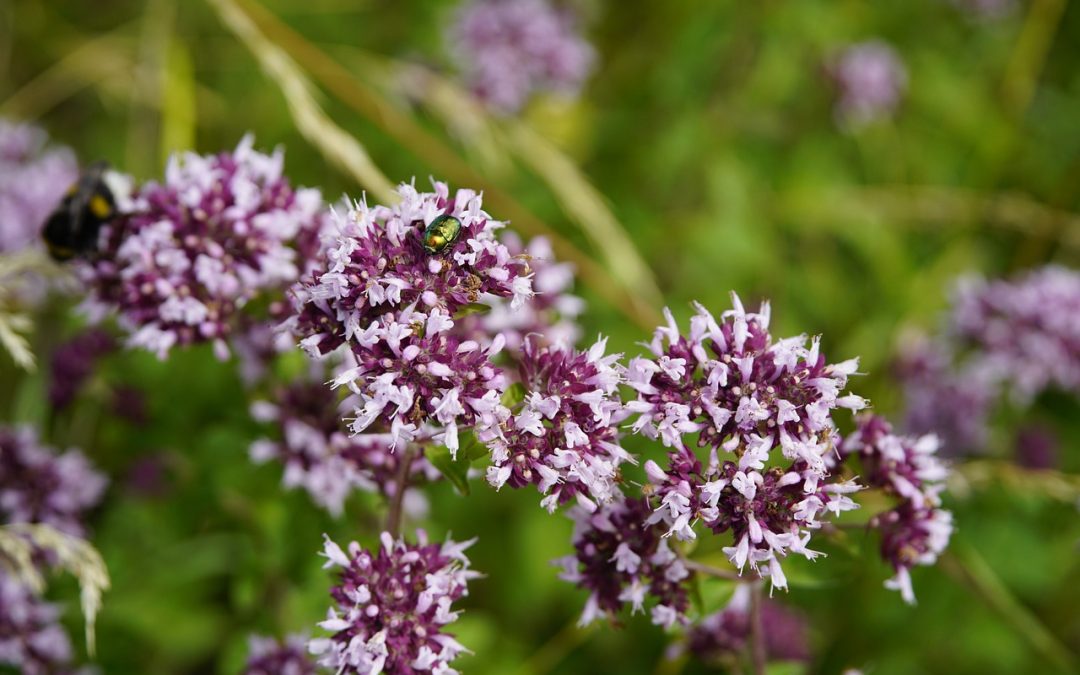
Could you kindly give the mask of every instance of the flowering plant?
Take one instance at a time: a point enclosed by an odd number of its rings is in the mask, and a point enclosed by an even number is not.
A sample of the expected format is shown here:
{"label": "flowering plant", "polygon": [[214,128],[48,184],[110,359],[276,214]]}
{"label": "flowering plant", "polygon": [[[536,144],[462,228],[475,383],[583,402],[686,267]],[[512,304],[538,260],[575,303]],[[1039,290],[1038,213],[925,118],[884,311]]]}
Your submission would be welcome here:
{"label": "flowering plant", "polygon": [[[822,556],[810,539],[858,505],[853,497],[868,488],[898,496],[900,505],[869,520],[882,534],[882,554],[896,573],[887,584],[913,603],[911,566],[932,563],[948,542],[952,516],[939,507],[946,467],[935,458],[936,440],[898,438],[880,417],[861,417],[853,435],[843,437],[839,412],[864,410],[869,402],[847,390],[859,360],[827,361],[820,337],[773,338],[769,302],[749,312],[736,294],[718,317],[698,303],[684,333],[670,310],[639,357],[610,352],[605,337],[578,349],[580,301],[569,294],[568,275],[541,240],[525,246],[484,210],[481,194],[435,181],[431,193],[404,183],[393,206],[356,201],[324,212],[317,192],[292,189],[282,175],[281,155],[260,155],[247,139],[233,153],[207,157],[188,154],[170,163],[164,184],[149,183],[136,191],[130,207],[102,230],[99,247],[78,268],[97,314],[117,313],[133,347],[149,347],[164,360],[173,346],[211,342],[220,359],[228,355],[226,339],[236,332],[253,396],[252,418],[270,427],[249,449],[255,462],[280,461],[286,487],[300,486],[333,516],[341,517],[352,492],[369,491],[388,504],[378,548],[324,542],[325,566],[341,569],[321,635],[307,641],[314,661],[300,659],[292,642],[253,641],[249,673],[273,667],[357,673],[455,672],[450,664],[466,647],[445,630],[461,613],[453,608],[477,577],[463,551],[474,542],[432,544],[421,530],[413,542],[401,536],[402,522],[426,513],[419,488],[443,475],[464,493],[475,462],[494,489],[536,486],[544,509],[573,517],[572,554],[557,560],[561,578],[589,592],[580,623],[647,611],[653,623],[668,629],[696,625],[690,596],[702,577],[733,578],[759,594],[763,578],[776,590],[789,587],[783,562],[793,554],[812,560]],[[16,498],[34,482],[8,487],[12,520],[56,521],[66,507],[59,502]],[[98,350],[99,331],[71,344],[71,370],[84,379]],[[13,433],[0,447],[12,466],[28,464],[28,432]],[[732,567],[727,573],[694,560],[692,543],[720,548]],[[289,341],[300,347],[310,361],[288,378],[279,376]],[[260,314],[250,301],[275,289],[291,303]],[[691,644],[719,639],[711,617],[694,630]],[[86,502],[96,498],[102,487],[81,481]],[[643,484],[626,475],[643,470]]]}
{"label": "flowering plant", "polygon": [[[0,121],[0,346],[0,442],[0,672],[243,672],[257,675],[604,672],[975,671],[1075,671],[1070,574],[1080,483],[1070,442],[1080,437],[1075,209],[1074,89],[1064,37],[1076,18],[1064,3],[936,0],[886,7],[825,3],[603,3],[575,0],[467,0],[443,12],[423,3],[281,5],[282,17],[255,0],[206,0],[206,4],[117,1],[104,10],[13,0],[0,10],[3,114],[43,115],[51,129]],[[1017,270],[1002,280],[962,274],[943,313],[933,291],[964,266]],[[84,22],[95,38],[68,56]]]}

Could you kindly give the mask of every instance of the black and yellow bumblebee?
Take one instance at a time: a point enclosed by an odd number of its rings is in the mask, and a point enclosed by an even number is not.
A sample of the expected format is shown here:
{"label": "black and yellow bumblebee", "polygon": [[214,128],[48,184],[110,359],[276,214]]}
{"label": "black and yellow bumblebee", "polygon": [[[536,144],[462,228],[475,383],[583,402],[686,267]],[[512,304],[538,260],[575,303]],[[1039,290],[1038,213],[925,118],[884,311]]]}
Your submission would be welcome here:
{"label": "black and yellow bumblebee", "polygon": [[43,225],[42,235],[51,257],[58,261],[66,261],[96,248],[101,226],[113,219],[117,212],[116,197],[108,182],[109,164],[102,160],[88,166],[75,184],[70,187],[58,206]]}

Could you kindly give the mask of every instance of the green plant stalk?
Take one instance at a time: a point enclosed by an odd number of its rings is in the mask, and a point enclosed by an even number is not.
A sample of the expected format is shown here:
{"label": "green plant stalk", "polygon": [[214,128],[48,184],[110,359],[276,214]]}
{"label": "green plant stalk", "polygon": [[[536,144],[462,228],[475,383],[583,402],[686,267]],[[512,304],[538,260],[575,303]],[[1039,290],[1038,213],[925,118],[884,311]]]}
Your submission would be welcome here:
{"label": "green plant stalk", "polygon": [[1033,0],[1005,71],[1002,87],[1003,95],[1011,113],[1018,119],[1025,115],[1033,99],[1037,84],[1056,34],[1066,6],[1066,0]]}
{"label": "green plant stalk", "polygon": [[548,640],[527,659],[517,671],[518,675],[541,675],[556,672],[556,668],[578,645],[582,644],[592,631],[592,626],[582,627],[578,625],[578,619],[574,618]]}
{"label": "green plant stalk", "polygon": [[87,41],[61,59],[53,66],[25,84],[0,104],[0,116],[30,119],[38,118],[56,105],[84,88],[122,74],[132,68],[132,57],[128,37],[136,20],[94,39]]}
{"label": "green plant stalk", "polygon": [[515,120],[506,122],[507,136],[518,157],[548,184],[566,213],[575,221],[605,259],[613,275],[650,305],[655,306],[662,304],[663,300],[652,271],[636,249],[626,232],[610,210],[603,197],[568,157],[525,124]]}
{"label": "green plant stalk", "polygon": [[949,551],[942,556],[941,561],[944,570],[952,576],[962,582],[981,600],[994,611],[1044,659],[1062,671],[1075,673],[1076,663],[1075,657],[1039,619],[1039,618],[1017,599],[989,565],[975,549],[955,542]]}
{"label": "green plant stalk", "polygon": [[159,136],[158,128],[160,120],[167,112],[146,103],[163,97],[165,84],[163,74],[167,58],[166,51],[170,42],[174,24],[176,7],[172,0],[149,0],[144,7],[141,19],[141,29],[131,75],[132,86],[128,89],[125,160],[125,169],[136,175],[146,175],[154,172],[161,164],[158,157],[150,150],[159,146],[153,141]]}
{"label": "green plant stalk", "polygon": [[764,630],[762,615],[763,593],[763,582],[758,580],[751,583],[750,634],[750,645],[751,659],[755,675],[765,675],[767,666]]}
{"label": "green plant stalk", "polygon": [[402,453],[395,479],[395,493],[391,495],[389,508],[387,516],[386,529],[395,539],[399,536],[402,520],[404,495],[408,487],[408,477],[413,454],[413,446],[410,444],[405,447]]}
{"label": "green plant stalk", "polygon": [[1062,247],[1080,253],[1080,215],[1046,205],[1020,193],[1008,192],[985,194],[976,190],[944,186],[922,185],[916,186],[880,185],[861,188],[838,190],[825,194],[791,192],[779,195],[775,202],[776,216],[798,222],[811,222],[825,225],[850,222],[852,218],[865,219],[868,215],[887,219],[891,222],[953,228],[985,224],[1016,232],[1027,237],[1057,241]]}
{"label": "green plant stalk", "polygon": [[688,569],[709,576],[715,577],[721,579],[740,582],[745,581],[736,571],[723,569],[701,562],[684,558],[683,562]]}
{"label": "green plant stalk", "polygon": [[280,48],[266,37],[238,4],[232,0],[206,0],[218,13],[223,23],[251,52],[267,75],[282,91],[290,113],[302,135],[330,161],[346,172],[363,187],[371,192],[381,201],[393,201],[397,198],[393,185],[377,166],[360,143],[331,120],[316,102],[310,85],[294,61]]}
{"label": "green plant stalk", "polygon": [[1027,469],[1016,465],[1010,461],[992,460],[979,460],[964,462],[954,470],[954,477],[950,484],[950,491],[961,495],[971,489],[982,488],[992,482],[996,482],[1005,488],[1023,494],[1035,494],[1070,504],[1075,504],[1080,498],[1080,476],[1073,475],[1049,469]]}
{"label": "green plant stalk", "polygon": [[162,113],[160,139],[160,152],[162,157],[167,157],[175,152],[193,148],[195,144],[197,118],[196,85],[190,52],[183,42],[174,35],[171,39],[161,75],[163,84],[161,94],[161,107]]}

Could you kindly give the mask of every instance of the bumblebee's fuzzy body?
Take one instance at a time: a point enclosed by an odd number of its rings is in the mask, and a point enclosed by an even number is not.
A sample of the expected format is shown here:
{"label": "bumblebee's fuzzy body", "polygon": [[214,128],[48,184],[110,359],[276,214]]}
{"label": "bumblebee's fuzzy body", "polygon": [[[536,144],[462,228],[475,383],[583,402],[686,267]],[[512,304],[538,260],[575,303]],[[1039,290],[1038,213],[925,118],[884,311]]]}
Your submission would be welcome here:
{"label": "bumblebee's fuzzy body", "polygon": [[71,188],[43,226],[42,235],[51,256],[58,261],[67,261],[96,247],[101,226],[115,217],[117,209],[115,196],[107,183],[105,175],[108,170],[108,164],[102,161],[90,165]]}

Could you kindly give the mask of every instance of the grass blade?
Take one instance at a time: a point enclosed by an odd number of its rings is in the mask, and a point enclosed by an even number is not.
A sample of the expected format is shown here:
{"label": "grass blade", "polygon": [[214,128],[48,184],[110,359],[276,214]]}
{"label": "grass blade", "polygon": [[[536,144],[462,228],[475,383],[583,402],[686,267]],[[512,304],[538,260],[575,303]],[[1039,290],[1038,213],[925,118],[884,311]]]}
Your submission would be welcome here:
{"label": "grass blade", "polygon": [[1043,623],[1013,594],[976,550],[966,546],[955,545],[942,559],[943,569],[963,582],[1011,627],[1028,642],[1029,646],[1048,662],[1065,672],[1075,672],[1075,660],[1073,655]]}
{"label": "grass blade", "polygon": [[0,106],[0,116],[34,119],[39,117],[59,103],[88,86],[114,79],[126,79],[132,67],[131,44],[128,37],[132,24],[128,24],[100,37],[86,41],[11,95]]}
{"label": "grass blade", "polygon": [[0,528],[0,558],[6,558],[5,565],[16,579],[20,580],[37,593],[44,589],[44,581],[33,563],[32,547],[53,553],[57,566],[75,576],[80,586],[80,602],[85,624],[87,649],[92,657],[95,651],[95,628],[97,615],[102,607],[102,594],[111,587],[108,571],[100,554],[91,544],[80,538],[62,532],[48,525],[40,524],[13,524]]}
{"label": "grass blade", "polygon": [[795,191],[776,196],[775,214],[779,218],[826,227],[841,227],[873,217],[887,219],[889,223],[915,225],[930,228],[973,229],[983,224],[1015,232],[1030,238],[1054,242],[1074,251],[1080,251],[1080,215],[1041,203],[1023,194],[1015,192],[986,193],[958,187],[923,185],[878,185],[858,188],[832,190],[824,194],[820,191]]}
{"label": "grass blade", "polygon": [[632,288],[647,302],[655,306],[662,303],[662,297],[651,269],[635,248],[630,238],[608,206],[603,197],[589,181],[574,162],[557,148],[526,125],[515,120],[507,124],[508,138],[518,157],[548,184],[566,213],[576,222],[607,262],[608,269],[625,285]]}
{"label": "grass blade", "polygon": [[32,326],[29,317],[23,314],[6,314],[0,310],[0,342],[8,352],[17,366],[28,372],[34,371],[36,367],[35,358],[24,333],[29,331]]}
{"label": "grass blade", "polygon": [[365,189],[371,192],[381,201],[392,201],[396,199],[393,185],[380,170],[357,140],[334,123],[324,112],[314,98],[311,86],[294,61],[280,48],[269,40],[245,12],[232,0],[206,0],[218,13],[224,25],[246,45],[268,77],[281,89],[290,112],[301,134],[330,161],[348,173]]}
{"label": "grass blade", "polygon": [[170,42],[162,74],[162,88],[161,157],[167,157],[177,151],[190,149],[195,146],[196,126],[196,89],[191,54],[183,42],[174,38]]}
{"label": "grass blade", "polygon": [[16,364],[25,371],[32,372],[36,366],[34,354],[26,335],[33,330],[33,323],[30,316],[20,311],[21,297],[24,292],[33,292],[27,287],[46,278],[58,276],[60,271],[57,266],[46,260],[41,252],[32,249],[12,254],[0,255],[0,345],[9,353]]}

